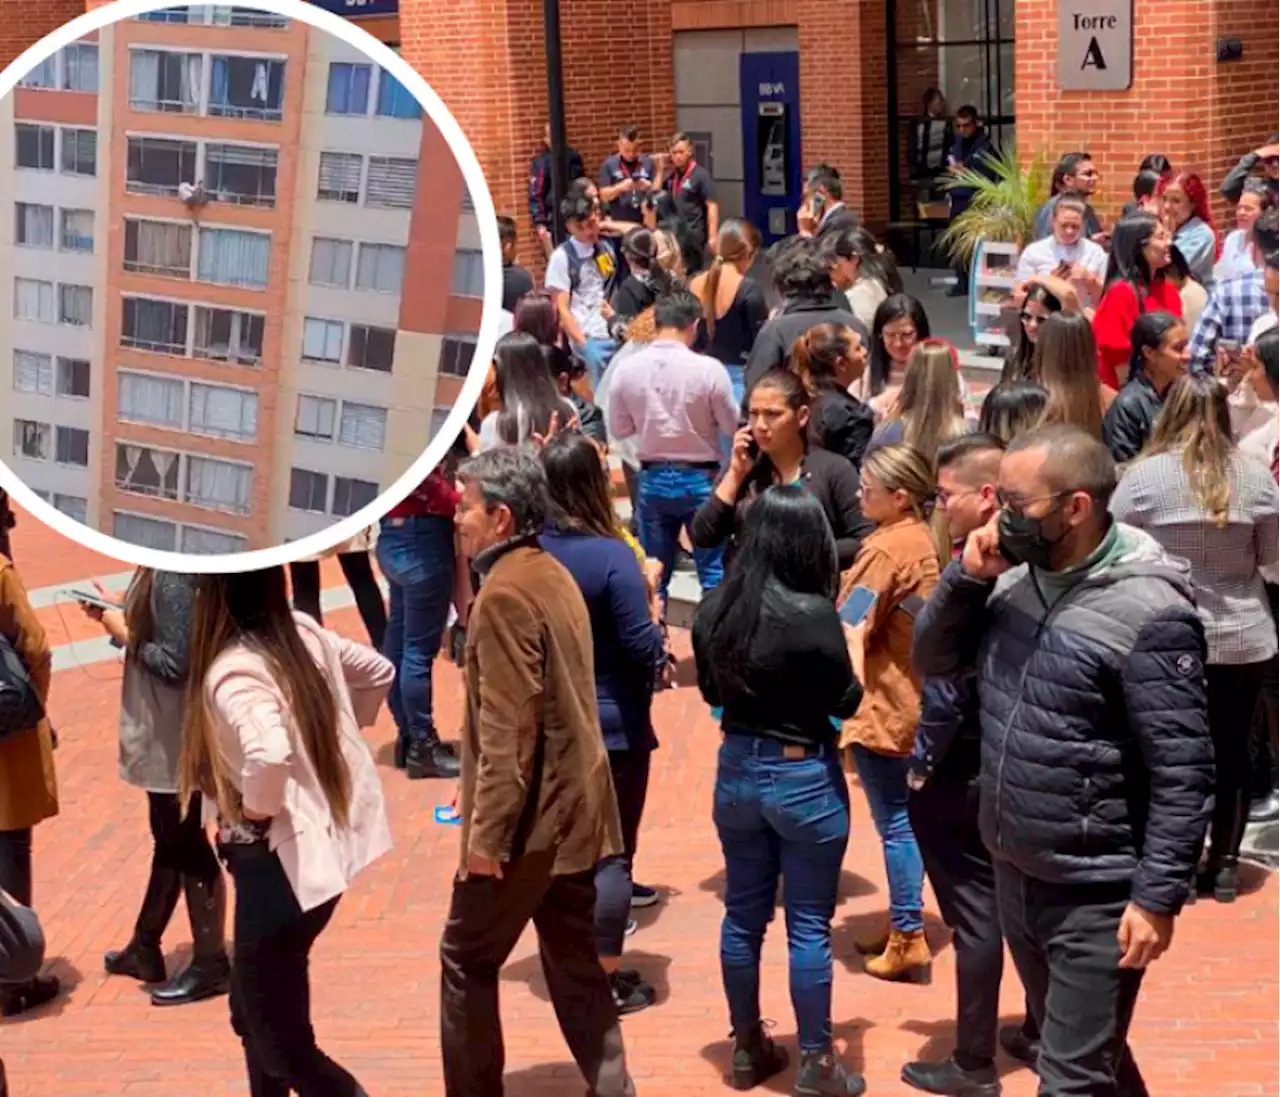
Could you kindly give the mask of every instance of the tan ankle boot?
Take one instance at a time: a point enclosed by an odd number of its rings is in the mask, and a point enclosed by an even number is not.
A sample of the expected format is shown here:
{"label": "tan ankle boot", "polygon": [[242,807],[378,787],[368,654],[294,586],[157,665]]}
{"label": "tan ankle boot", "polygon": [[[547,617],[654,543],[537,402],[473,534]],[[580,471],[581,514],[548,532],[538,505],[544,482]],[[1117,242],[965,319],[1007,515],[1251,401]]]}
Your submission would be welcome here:
{"label": "tan ankle boot", "polygon": [[923,930],[904,934],[896,929],[891,930],[886,948],[881,955],[869,957],[865,963],[865,971],[874,977],[888,981],[901,981],[924,984],[931,983],[931,953]]}

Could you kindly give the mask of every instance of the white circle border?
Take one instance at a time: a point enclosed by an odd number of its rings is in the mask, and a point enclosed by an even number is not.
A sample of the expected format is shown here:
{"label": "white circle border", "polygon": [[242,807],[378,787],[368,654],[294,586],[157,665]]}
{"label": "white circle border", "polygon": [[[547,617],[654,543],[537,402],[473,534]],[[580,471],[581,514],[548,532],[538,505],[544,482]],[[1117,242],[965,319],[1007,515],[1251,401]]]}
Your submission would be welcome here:
{"label": "white circle border", "polygon": [[[468,188],[480,232],[485,283],[481,322],[474,356],[459,397],[443,425],[406,472],[366,507],[312,535],[272,547],[231,554],[196,554],[151,549],[116,538],[73,519],[36,495],[0,457],[0,485],[27,511],[65,537],[106,556],[140,567],[187,574],[226,574],[282,566],[320,554],[362,533],[410,494],[440,462],[461,433],[481,393],[493,354],[501,308],[502,264],[495,209],[481,166],[466,136],[441,99],[408,62],[351,20],[303,0],[247,0],[241,5],[299,20],[354,46],[395,77],[417,99],[425,114],[424,123],[434,124],[446,140]],[[200,0],[175,5],[173,0],[115,0],[59,27],[23,52],[0,73],[0,96],[10,95],[20,79],[42,61],[88,34],[123,20],[167,7],[199,5]]]}

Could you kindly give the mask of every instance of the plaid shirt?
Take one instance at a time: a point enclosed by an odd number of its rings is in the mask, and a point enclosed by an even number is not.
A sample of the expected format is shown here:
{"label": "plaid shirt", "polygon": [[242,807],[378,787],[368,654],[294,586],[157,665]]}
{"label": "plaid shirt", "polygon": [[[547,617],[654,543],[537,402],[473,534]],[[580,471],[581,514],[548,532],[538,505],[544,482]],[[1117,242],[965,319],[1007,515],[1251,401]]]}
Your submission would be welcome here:
{"label": "plaid shirt", "polygon": [[1190,342],[1191,366],[1192,371],[1213,371],[1216,347],[1220,339],[1233,340],[1243,347],[1247,342],[1249,332],[1254,322],[1269,310],[1269,303],[1265,292],[1263,271],[1256,269],[1244,275],[1221,282],[1214,289],[1198,322]]}
{"label": "plaid shirt", "polygon": [[1236,665],[1266,661],[1276,655],[1277,639],[1260,570],[1276,568],[1280,523],[1280,494],[1269,470],[1260,460],[1238,453],[1233,456],[1230,469],[1230,502],[1227,525],[1221,529],[1209,518],[1193,493],[1180,453],[1170,453],[1139,460],[1126,470],[1109,505],[1115,519],[1143,529],[1157,540],[1169,554],[1189,561],[1198,613],[1204,625],[1210,664]]}

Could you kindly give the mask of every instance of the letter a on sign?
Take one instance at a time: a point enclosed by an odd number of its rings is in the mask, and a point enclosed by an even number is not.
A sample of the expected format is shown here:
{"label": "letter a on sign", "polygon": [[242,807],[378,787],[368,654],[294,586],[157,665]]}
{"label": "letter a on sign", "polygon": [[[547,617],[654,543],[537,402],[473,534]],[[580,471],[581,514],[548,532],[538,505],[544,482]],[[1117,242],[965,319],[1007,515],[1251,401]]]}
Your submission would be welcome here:
{"label": "letter a on sign", "polygon": [[1101,70],[1105,70],[1107,66],[1097,37],[1091,37],[1081,66],[1081,70],[1091,67]]}
{"label": "letter a on sign", "polygon": [[1068,91],[1127,91],[1133,86],[1134,0],[1056,0],[1058,12],[1057,65],[1058,88]]}

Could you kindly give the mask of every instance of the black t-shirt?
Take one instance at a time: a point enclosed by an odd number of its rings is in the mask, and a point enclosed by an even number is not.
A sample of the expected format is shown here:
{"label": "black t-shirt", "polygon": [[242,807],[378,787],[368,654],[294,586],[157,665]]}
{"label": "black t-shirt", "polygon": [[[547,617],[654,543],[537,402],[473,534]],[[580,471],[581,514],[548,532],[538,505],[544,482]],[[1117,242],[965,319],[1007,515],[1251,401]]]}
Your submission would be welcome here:
{"label": "black t-shirt", "polygon": [[503,309],[509,312],[514,312],[516,304],[521,297],[533,291],[534,283],[532,276],[527,270],[518,264],[504,264],[503,271],[503,298],[502,305]]}
{"label": "black t-shirt", "polygon": [[671,193],[678,212],[702,247],[706,247],[708,239],[707,206],[713,199],[713,183],[708,170],[691,160],[682,171],[671,171],[664,181],[664,187]]}
{"label": "black t-shirt", "polygon": [[[604,160],[597,183],[601,188],[616,186],[629,178],[639,181],[643,180],[652,183],[655,176],[653,162],[649,156],[642,155],[633,161],[624,161],[619,153],[615,153]],[[628,193],[619,194],[609,205],[609,215],[611,219],[639,224],[643,221],[643,199],[651,190],[637,188]]]}

